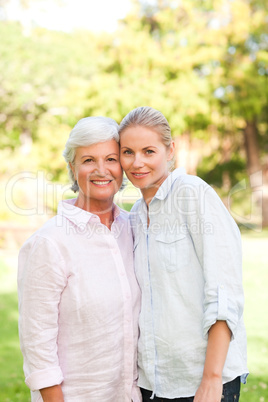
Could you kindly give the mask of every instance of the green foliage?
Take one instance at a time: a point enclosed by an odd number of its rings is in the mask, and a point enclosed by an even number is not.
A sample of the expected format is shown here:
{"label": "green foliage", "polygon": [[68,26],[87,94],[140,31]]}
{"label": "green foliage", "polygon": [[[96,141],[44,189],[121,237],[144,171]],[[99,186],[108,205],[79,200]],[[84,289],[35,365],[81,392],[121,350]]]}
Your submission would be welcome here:
{"label": "green foliage", "polygon": [[246,170],[245,161],[236,154],[233,154],[233,157],[228,161],[224,162],[220,162],[217,157],[217,154],[213,154],[204,158],[198,167],[197,172],[198,176],[202,177],[205,181],[209,183],[213,183],[216,187],[220,188],[224,186],[223,179],[223,173],[225,172],[229,173],[230,183],[232,187],[240,181],[246,177]]}
{"label": "green foliage", "polygon": [[29,402],[30,400],[29,393],[24,383],[24,377],[22,369],[23,360],[18,341],[18,306],[16,290],[16,272],[14,264],[15,257],[12,261],[7,261],[0,258],[0,280],[2,284],[0,287],[1,302],[0,306],[1,330],[0,353],[0,400],[4,402]]}
{"label": "green foliage", "polygon": [[[12,171],[42,169],[51,174],[52,180],[66,181],[66,167],[61,155],[64,144],[72,127],[82,117],[89,115],[106,115],[119,122],[132,109],[141,105],[148,105],[162,111],[169,121],[174,138],[186,133],[191,139],[198,138],[208,146],[212,133],[218,140],[218,147],[211,146],[210,155],[205,154],[198,170],[204,177],[208,177],[211,184],[220,185],[225,171],[230,175],[230,183],[234,183],[244,172],[248,157],[243,150],[243,131],[247,121],[256,120],[259,136],[261,162],[264,166],[268,149],[267,139],[268,61],[267,51],[268,41],[267,15],[264,2],[241,0],[225,2],[221,0],[186,0],[182,2],[174,0],[134,1],[136,8],[122,21],[117,31],[112,34],[97,34],[79,31],[69,34],[37,28],[26,34],[20,24],[0,22],[0,145],[1,163],[0,174],[10,175]],[[230,156],[222,158],[222,143],[226,135],[230,135],[233,145]],[[9,163],[10,155],[14,155],[12,169]]]}

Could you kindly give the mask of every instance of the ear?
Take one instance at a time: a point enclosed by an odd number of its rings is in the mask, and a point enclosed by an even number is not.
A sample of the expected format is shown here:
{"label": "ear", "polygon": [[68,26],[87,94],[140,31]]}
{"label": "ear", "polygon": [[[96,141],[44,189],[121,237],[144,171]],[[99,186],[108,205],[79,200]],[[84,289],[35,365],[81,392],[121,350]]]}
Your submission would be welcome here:
{"label": "ear", "polygon": [[76,175],[75,169],[74,165],[70,162],[69,161],[69,165],[72,171],[75,178],[75,180],[77,180]]}
{"label": "ear", "polygon": [[173,141],[171,141],[168,151],[168,159],[166,160],[171,161],[174,156],[175,152],[175,142]]}

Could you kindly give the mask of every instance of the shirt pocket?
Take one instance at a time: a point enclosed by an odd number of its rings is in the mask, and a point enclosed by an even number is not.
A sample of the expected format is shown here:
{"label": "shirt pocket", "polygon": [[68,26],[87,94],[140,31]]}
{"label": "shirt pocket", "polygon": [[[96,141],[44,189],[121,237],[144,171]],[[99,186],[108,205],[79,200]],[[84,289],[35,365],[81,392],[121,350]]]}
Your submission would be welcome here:
{"label": "shirt pocket", "polygon": [[184,268],[188,265],[190,258],[189,244],[189,240],[188,235],[184,234],[159,233],[156,237],[156,243],[157,253],[159,260],[160,265],[165,269],[170,272],[174,272],[180,269]]}

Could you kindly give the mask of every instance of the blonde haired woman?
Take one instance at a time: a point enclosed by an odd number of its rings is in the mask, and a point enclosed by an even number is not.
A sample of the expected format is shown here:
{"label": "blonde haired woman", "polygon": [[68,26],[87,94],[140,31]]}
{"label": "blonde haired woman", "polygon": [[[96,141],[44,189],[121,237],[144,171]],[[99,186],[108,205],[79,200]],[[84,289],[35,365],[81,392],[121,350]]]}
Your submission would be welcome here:
{"label": "blonde haired woman", "polygon": [[220,402],[222,398],[226,402],[237,402],[239,398],[240,380],[244,382],[248,373],[246,363],[246,336],[242,317],[244,300],[242,282],[240,233],[235,223],[217,195],[211,187],[198,177],[187,175],[182,167],[169,172],[175,150],[169,125],[162,113],[150,107],[140,107],[130,112],[122,121],[119,128],[120,138],[120,160],[129,180],[140,189],[143,197],[134,206],[132,212],[132,223],[135,240],[135,270],[142,293],[142,304],[139,322],[140,328],[140,336],[138,346],[139,385],[142,391],[143,401]]}

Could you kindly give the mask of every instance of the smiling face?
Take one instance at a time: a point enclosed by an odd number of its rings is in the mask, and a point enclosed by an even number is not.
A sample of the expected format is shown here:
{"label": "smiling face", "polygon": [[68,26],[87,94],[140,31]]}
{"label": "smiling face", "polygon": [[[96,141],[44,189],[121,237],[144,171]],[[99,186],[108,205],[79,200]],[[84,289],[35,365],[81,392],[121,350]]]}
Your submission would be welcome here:
{"label": "smiling face", "polygon": [[170,147],[166,147],[161,140],[160,134],[150,128],[139,126],[133,126],[124,130],[120,136],[120,146],[121,144],[120,157],[121,164],[128,178],[134,186],[140,188],[141,191],[146,201],[150,202],[160,186],[167,177],[169,173],[168,167],[168,163],[172,158],[174,154],[174,143],[172,140]]}
{"label": "smiling face", "polygon": [[122,183],[122,168],[119,159],[119,144],[114,140],[109,140],[111,141],[102,142],[85,147],[77,147],[74,163],[70,165],[79,187],[79,193],[76,206],[91,212],[102,209],[106,209],[110,206],[112,206],[114,196],[119,189]]}

